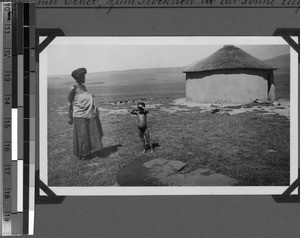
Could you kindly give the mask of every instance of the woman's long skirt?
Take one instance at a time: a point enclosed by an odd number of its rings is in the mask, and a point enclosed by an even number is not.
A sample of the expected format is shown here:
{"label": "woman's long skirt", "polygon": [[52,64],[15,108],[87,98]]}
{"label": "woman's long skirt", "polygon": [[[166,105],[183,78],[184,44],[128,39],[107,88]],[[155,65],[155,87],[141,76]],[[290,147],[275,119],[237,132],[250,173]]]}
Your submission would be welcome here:
{"label": "woman's long skirt", "polygon": [[73,143],[74,155],[79,156],[86,156],[94,152],[102,149],[103,147],[102,140],[103,132],[101,124],[99,117],[96,117],[92,119],[88,119],[76,117],[74,117],[73,120]]}

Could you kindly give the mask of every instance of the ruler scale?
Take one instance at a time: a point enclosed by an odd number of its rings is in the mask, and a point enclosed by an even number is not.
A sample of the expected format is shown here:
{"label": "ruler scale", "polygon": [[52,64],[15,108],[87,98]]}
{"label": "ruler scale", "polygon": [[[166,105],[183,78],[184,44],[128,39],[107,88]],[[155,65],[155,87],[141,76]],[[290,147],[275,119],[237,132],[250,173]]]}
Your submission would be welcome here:
{"label": "ruler scale", "polygon": [[2,81],[0,89],[2,109],[0,114],[2,127],[0,129],[2,147],[0,151],[2,158],[0,168],[2,172],[0,184],[1,190],[1,197],[0,201],[3,205],[0,210],[2,219],[1,222],[1,234],[7,236],[12,235],[33,234],[35,183],[35,135],[36,89],[35,32],[35,3],[8,3],[0,3],[0,18],[3,26],[0,30],[0,50],[2,56],[0,60],[0,72],[2,77]]}
{"label": "ruler scale", "polygon": [[17,107],[12,110],[16,110],[17,114],[17,122],[18,126],[17,135],[18,153],[17,158],[18,168],[17,175],[18,179],[17,188],[17,210],[18,216],[18,220],[23,218],[22,211],[23,213],[23,117],[24,113],[23,109],[23,86],[24,64],[24,33],[23,29],[24,23],[24,4],[17,4],[17,16],[18,46],[17,44],[18,50],[18,58],[17,73],[18,71],[16,84],[17,86],[17,97],[15,103]]}
{"label": "ruler scale", "polygon": [[2,3],[3,31],[3,52],[2,56],[3,72],[2,76],[3,94],[3,106],[2,141],[2,147],[3,151],[2,155],[3,173],[3,204],[2,227],[2,235],[12,235],[12,201],[13,195],[12,191],[13,177],[13,166],[11,158],[12,156],[12,137],[11,139],[12,131],[12,113],[11,109],[12,101],[12,46],[12,15],[11,17],[12,9],[12,3]]}
{"label": "ruler scale", "polygon": [[13,131],[13,130],[17,130],[17,123],[16,125],[17,120],[15,106],[15,92],[16,88],[15,83],[17,75],[17,36],[16,27],[17,23],[15,19],[16,19],[16,14],[15,12],[16,6],[14,3],[12,6],[13,23],[12,21],[12,70],[11,89],[10,91],[12,96],[11,99],[11,106],[12,128],[12,135],[11,133],[12,143],[12,151],[13,149],[11,160],[12,158],[12,206],[11,210],[12,214],[12,235],[14,230],[13,223],[14,225],[16,219],[15,215],[17,214],[17,173],[18,169],[17,158],[17,134],[16,136],[17,131]]}
{"label": "ruler scale", "polygon": [[12,39],[13,45],[13,54],[14,62],[13,60],[12,94],[12,159],[13,167],[12,165],[13,180],[12,193],[13,197],[12,210],[12,235],[15,235],[21,233],[22,229],[20,225],[22,217],[22,214],[20,214],[20,207],[22,207],[22,203],[20,203],[20,196],[22,196],[20,184],[20,176],[23,171],[22,165],[19,160],[20,154],[20,146],[19,130],[23,127],[20,123],[20,116],[21,112],[18,108],[18,102],[19,96],[18,87],[19,87],[18,83],[22,70],[20,73],[20,65],[19,54],[21,46],[19,38],[23,36],[20,34],[19,25],[19,15],[20,13],[19,4],[13,4],[13,14],[14,18],[13,25],[13,35]]}
{"label": "ruler scale", "polygon": [[[3,160],[1,160],[0,163],[1,178],[0,179],[0,202],[2,206],[0,208],[0,212],[1,220],[0,225],[1,231],[3,231],[2,226],[3,228],[3,217],[4,219],[3,212],[4,212],[3,207],[3,197],[4,193],[3,186],[4,170],[3,166],[4,166]],[[4,37],[0,37],[0,56],[1,54],[0,61],[0,72],[1,76],[0,91],[0,105],[3,106],[3,83],[2,85],[3,79],[3,57],[2,59],[3,53],[3,38]],[[1,123],[0,130],[0,135],[4,135],[3,134],[3,127],[2,129],[3,121],[3,107],[1,107],[0,110],[0,125]],[[0,156],[4,155],[3,154],[3,145],[2,136],[0,138]],[[2,4],[0,4],[0,22],[3,23]],[[0,35],[2,36],[3,34],[3,27],[1,27],[0,30]]]}
{"label": "ruler scale", "polygon": [[23,17],[24,25],[23,29],[24,41],[24,66],[23,85],[22,92],[24,96],[24,100],[23,105],[24,106],[23,117],[24,126],[23,133],[23,142],[24,140],[23,147],[24,145],[23,154],[24,154],[23,161],[24,163],[23,168],[24,168],[23,179],[23,233],[28,234],[29,232],[28,222],[29,220],[29,181],[30,165],[29,160],[30,156],[29,152],[30,130],[30,97],[30,64],[31,60],[30,53],[30,28],[29,19],[30,15],[29,10],[29,4],[25,2],[24,7],[24,19]]}
{"label": "ruler scale", "polygon": [[35,3],[29,5],[29,37],[30,43],[29,41],[30,53],[30,63],[29,68],[30,72],[29,77],[30,75],[30,83],[29,87],[30,103],[29,107],[30,109],[30,113],[29,148],[28,146],[29,152],[28,151],[29,160],[29,194],[28,225],[28,234],[33,234],[34,230],[34,222],[35,189],[35,176],[36,144],[36,109],[37,105],[36,100],[37,89],[36,84],[36,53],[35,49],[36,45],[35,39],[36,35],[35,28]]}

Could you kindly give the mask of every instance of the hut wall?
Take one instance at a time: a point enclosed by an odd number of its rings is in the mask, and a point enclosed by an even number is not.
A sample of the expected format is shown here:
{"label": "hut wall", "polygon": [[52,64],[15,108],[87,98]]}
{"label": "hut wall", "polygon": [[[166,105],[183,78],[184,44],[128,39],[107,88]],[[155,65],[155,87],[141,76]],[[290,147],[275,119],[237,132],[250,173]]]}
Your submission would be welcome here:
{"label": "hut wall", "polygon": [[257,75],[241,74],[216,74],[205,77],[196,79],[187,79],[186,84],[186,99],[189,101],[201,102],[206,103],[247,103],[252,102],[256,99],[268,99],[268,84],[266,80],[262,77]]}
{"label": "hut wall", "polygon": [[264,78],[267,80],[271,80],[270,84],[271,83],[275,83],[274,82],[273,78],[270,78],[270,75],[274,73],[273,72],[272,70],[250,69],[218,69],[220,70],[215,70],[196,72],[186,72],[186,79],[197,79],[202,78],[213,75],[218,74],[231,74],[229,75],[236,74],[241,74],[256,75]]}

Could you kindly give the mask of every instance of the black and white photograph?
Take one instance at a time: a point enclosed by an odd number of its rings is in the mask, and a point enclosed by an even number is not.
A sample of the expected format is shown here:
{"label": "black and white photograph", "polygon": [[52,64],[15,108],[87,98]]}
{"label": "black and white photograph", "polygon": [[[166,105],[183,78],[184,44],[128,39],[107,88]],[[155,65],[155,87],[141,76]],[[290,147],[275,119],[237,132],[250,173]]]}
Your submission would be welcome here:
{"label": "black and white photograph", "polygon": [[298,100],[297,85],[297,54],[282,38],[276,37],[57,37],[40,55],[39,111],[40,115],[40,177],[57,195],[112,195],[211,194],[281,194],[298,177],[297,124]]}

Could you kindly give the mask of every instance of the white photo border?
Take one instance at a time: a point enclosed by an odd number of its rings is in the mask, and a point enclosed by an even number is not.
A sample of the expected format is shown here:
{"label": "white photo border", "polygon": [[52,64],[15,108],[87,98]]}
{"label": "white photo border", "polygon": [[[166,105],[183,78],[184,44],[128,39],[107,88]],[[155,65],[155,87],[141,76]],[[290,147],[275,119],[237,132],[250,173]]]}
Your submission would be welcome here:
{"label": "white photo border", "polygon": [[[85,187],[50,187],[49,188],[58,196],[91,196],[148,195],[281,195],[289,186],[187,186],[177,187],[179,186],[145,187],[102,186],[97,187],[93,186]],[[227,44],[242,45],[288,45],[286,41],[281,37],[274,36],[254,37],[221,37],[217,36],[207,37],[198,36],[178,37],[173,36],[165,37],[106,37],[96,36],[94,37],[58,37],[50,44],[55,45],[165,45],[223,45]],[[47,133],[47,110],[48,106],[47,99],[47,49],[46,47],[39,57],[39,153],[40,180],[48,186],[48,162]],[[298,178],[298,53],[290,46],[290,185]],[[39,195],[46,195],[41,190]],[[299,194],[295,190],[292,194]],[[45,38],[40,37],[40,42]]]}

